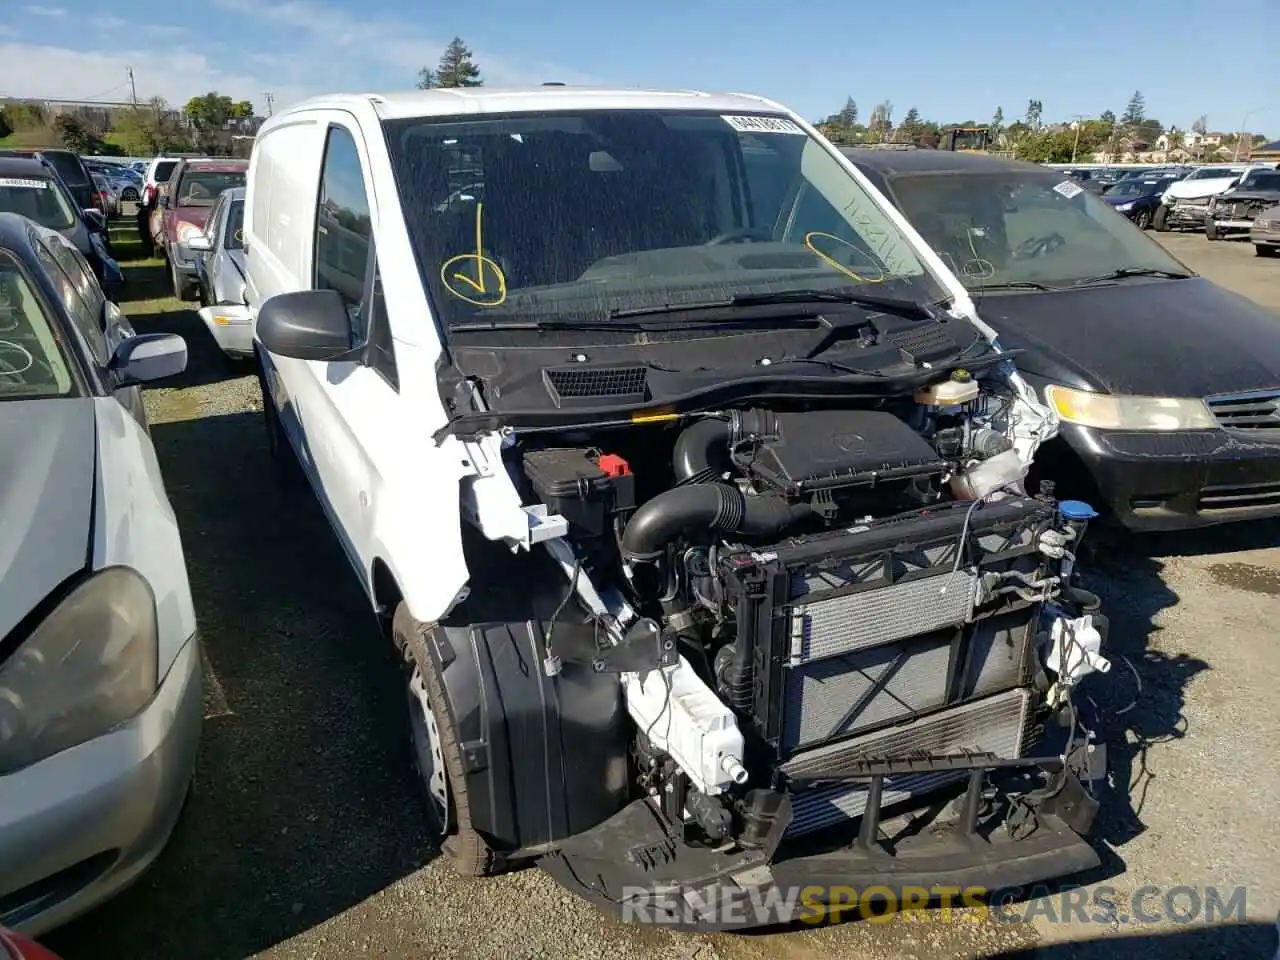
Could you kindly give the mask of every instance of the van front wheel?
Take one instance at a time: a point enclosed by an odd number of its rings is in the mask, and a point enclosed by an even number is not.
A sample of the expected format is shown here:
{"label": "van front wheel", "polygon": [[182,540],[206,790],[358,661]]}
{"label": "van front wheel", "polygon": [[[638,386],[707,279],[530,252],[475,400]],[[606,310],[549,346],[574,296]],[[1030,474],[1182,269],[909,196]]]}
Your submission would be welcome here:
{"label": "van front wheel", "polygon": [[1163,203],[1156,209],[1152,220],[1152,224],[1157,232],[1167,232],[1171,229],[1167,223],[1168,209]]}
{"label": "van front wheel", "polygon": [[404,655],[410,747],[428,824],[458,874],[473,877],[493,875],[504,871],[506,864],[472,826],[469,797],[458,736],[446,704],[443,680],[427,648],[430,627],[413,618],[402,601],[395,611],[392,626],[394,642]]}

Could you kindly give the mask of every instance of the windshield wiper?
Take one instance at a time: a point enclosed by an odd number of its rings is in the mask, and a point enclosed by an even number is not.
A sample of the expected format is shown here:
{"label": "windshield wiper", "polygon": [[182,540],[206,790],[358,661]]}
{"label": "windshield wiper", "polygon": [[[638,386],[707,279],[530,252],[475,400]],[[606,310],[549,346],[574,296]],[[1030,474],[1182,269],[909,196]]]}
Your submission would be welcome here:
{"label": "windshield wiper", "polygon": [[1077,281],[1072,285],[1076,286],[1141,277],[1157,277],[1171,279],[1186,279],[1192,277],[1191,273],[1155,268],[1133,267],[1122,267],[1110,272]]}
{"label": "windshield wiper", "polygon": [[972,288],[979,292],[1006,289],[1022,289],[1042,291],[1050,291],[1063,289],[1061,287],[1055,286],[1032,280],[1010,280],[988,283],[979,283]]}
{"label": "windshield wiper", "polygon": [[593,331],[616,332],[675,332],[683,330],[717,328],[811,329],[822,325],[817,318],[798,318],[791,316],[739,316],[717,321],[702,321],[602,319],[587,317],[562,317],[542,319],[490,319],[450,322],[445,329],[452,333],[479,331]]}
{"label": "windshield wiper", "polygon": [[610,310],[609,318],[622,318],[689,311],[775,305],[798,305],[812,303],[834,303],[854,305],[912,317],[937,319],[933,306],[920,301],[864,294],[843,289],[799,289],[767,293],[741,294],[717,300],[672,303],[642,307]]}

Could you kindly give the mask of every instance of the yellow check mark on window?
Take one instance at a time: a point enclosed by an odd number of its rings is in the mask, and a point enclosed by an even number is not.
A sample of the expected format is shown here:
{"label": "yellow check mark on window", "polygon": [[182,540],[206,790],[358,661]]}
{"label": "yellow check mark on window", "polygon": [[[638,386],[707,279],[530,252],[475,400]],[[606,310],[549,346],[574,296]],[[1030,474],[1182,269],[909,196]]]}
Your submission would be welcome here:
{"label": "yellow check mark on window", "polygon": [[[494,307],[505,301],[507,294],[505,275],[497,262],[484,255],[482,228],[483,220],[483,203],[477,203],[476,216],[475,252],[458,255],[445,261],[440,268],[441,281],[451,294],[469,303],[483,307]],[[468,268],[474,265],[474,277]]]}

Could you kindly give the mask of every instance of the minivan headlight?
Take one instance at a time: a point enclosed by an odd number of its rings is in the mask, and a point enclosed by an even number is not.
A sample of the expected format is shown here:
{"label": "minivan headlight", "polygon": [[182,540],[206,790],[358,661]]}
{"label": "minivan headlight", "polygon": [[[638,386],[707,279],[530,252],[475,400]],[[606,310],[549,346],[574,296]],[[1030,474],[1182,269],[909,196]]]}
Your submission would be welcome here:
{"label": "minivan headlight", "polygon": [[149,585],[137,572],[121,566],[98,572],[74,588],[0,666],[0,775],[22,768],[105,733],[136,715],[150,700],[158,685],[158,640],[155,601]]}
{"label": "minivan headlight", "polygon": [[1096,428],[1141,431],[1169,431],[1213,428],[1217,424],[1203,400],[1193,398],[1171,398],[1102,394],[1076,390],[1057,385],[1048,385],[1045,389],[1046,400],[1063,421]]}

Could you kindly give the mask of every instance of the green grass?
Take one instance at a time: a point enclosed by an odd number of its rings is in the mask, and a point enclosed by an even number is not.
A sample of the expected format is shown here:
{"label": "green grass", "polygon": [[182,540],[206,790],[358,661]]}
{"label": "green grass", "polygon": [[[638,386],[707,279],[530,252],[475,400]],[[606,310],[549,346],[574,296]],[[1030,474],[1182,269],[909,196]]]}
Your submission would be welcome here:
{"label": "green grass", "polygon": [[144,257],[136,227],[131,220],[111,224],[111,243],[112,249],[125,274],[127,287],[122,291],[119,305],[121,310],[130,317],[175,313],[193,310],[193,305],[185,303],[172,296],[168,271],[161,257]]}

